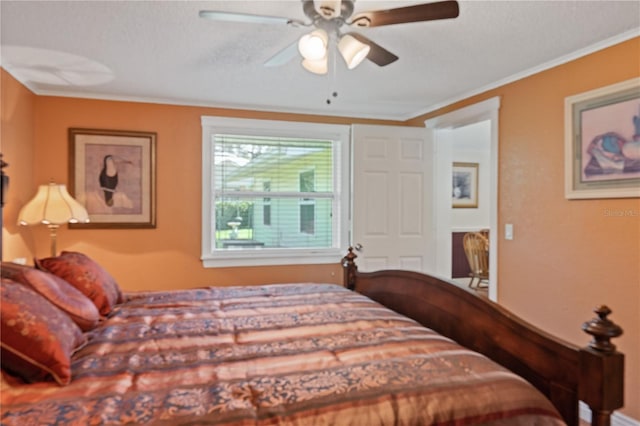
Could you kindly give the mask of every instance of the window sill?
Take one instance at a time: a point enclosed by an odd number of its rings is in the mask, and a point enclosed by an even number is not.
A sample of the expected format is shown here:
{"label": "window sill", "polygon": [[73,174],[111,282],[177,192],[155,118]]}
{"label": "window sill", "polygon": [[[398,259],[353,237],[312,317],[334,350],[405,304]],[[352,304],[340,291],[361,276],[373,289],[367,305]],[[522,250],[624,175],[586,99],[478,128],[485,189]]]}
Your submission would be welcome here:
{"label": "window sill", "polygon": [[201,257],[204,268],[227,267],[265,266],[282,265],[317,264],[338,264],[346,252],[346,249],[322,249],[312,250],[266,249],[256,248],[239,250],[235,249],[225,250],[219,250],[213,253],[207,254]]}

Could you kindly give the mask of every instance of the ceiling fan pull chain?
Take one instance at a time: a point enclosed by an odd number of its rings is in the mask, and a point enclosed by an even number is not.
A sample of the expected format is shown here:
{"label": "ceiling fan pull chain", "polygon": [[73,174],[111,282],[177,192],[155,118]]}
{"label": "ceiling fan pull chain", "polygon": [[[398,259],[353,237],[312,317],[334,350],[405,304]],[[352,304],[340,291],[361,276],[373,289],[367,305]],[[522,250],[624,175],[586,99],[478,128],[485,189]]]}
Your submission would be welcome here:
{"label": "ceiling fan pull chain", "polygon": [[337,70],[336,61],[337,56],[335,46],[335,34],[331,34],[331,47],[333,48],[327,50],[328,59],[330,62],[328,73],[328,90],[329,95],[326,100],[327,105],[330,105],[332,102],[332,98],[337,98],[338,94],[336,90],[335,90]]}

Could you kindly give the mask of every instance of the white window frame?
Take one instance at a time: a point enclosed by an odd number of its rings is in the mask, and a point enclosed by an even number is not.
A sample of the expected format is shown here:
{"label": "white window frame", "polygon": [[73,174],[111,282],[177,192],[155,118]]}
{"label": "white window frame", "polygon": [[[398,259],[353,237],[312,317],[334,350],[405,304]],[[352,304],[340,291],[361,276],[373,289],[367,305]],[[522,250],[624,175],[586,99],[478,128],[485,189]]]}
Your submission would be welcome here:
{"label": "white window frame", "polygon": [[[322,264],[339,262],[346,251],[349,239],[350,179],[349,169],[350,161],[350,125],[343,125],[266,120],[202,116],[202,251],[201,258],[204,267],[252,266],[297,264]],[[233,134],[253,136],[280,137],[310,139],[322,139],[335,141],[334,164],[334,213],[332,223],[332,247],[323,249],[313,248],[280,249],[274,248],[265,249],[260,248],[225,250],[215,248],[215,209],[214,138],[215,134]]]}

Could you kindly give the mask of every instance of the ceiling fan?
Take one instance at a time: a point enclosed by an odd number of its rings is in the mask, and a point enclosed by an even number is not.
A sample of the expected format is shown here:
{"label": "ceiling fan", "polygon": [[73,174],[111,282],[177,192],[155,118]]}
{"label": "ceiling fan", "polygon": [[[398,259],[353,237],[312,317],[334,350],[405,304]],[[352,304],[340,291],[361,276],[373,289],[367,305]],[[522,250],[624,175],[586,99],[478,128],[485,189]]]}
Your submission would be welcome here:
{"label": "ceiling fan", "polygon": [[314,27],[312,31],[274,55],[265,62],[265,66],[279,66],[289,61],[299,52],[303,58],[302,64],[305,69],[316,74],[327,74],[329,42],[335,43],[348,68],[352,69],[359,65],[365,58],[380,66],[385,66],[399,59],[396,55],[356,31],[343,32],[341,27],[364,28],[454,18],[459,15],[458,1],[448,0],[389,9],[359,13],[353,16],[355,0],[302,0],[304,13],[309,21],[273,16],[206,10],[199,11],[199,17],[220,21],[265,24],[277,24],[295,27]]}

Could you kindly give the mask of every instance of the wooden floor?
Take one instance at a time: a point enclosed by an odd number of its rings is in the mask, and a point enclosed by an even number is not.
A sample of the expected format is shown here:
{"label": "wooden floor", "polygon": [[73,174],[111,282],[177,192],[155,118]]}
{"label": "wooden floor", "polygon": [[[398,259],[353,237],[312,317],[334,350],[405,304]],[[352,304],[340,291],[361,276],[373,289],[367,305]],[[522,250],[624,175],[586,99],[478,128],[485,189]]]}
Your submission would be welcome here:
{"label": "wooden floor", "polygon": [[[468,278],[456,278],[451,280],[453,281],[453,282],[461,287],[469,289],[469,285],[470,279]],[[488,288],[484,287],[479,288],[475,287],[475,281],[474,284],[474,288],[472,288],[477,294],[481,296],[488,297]],[[484,286],[487,283],[483,283]]]}

